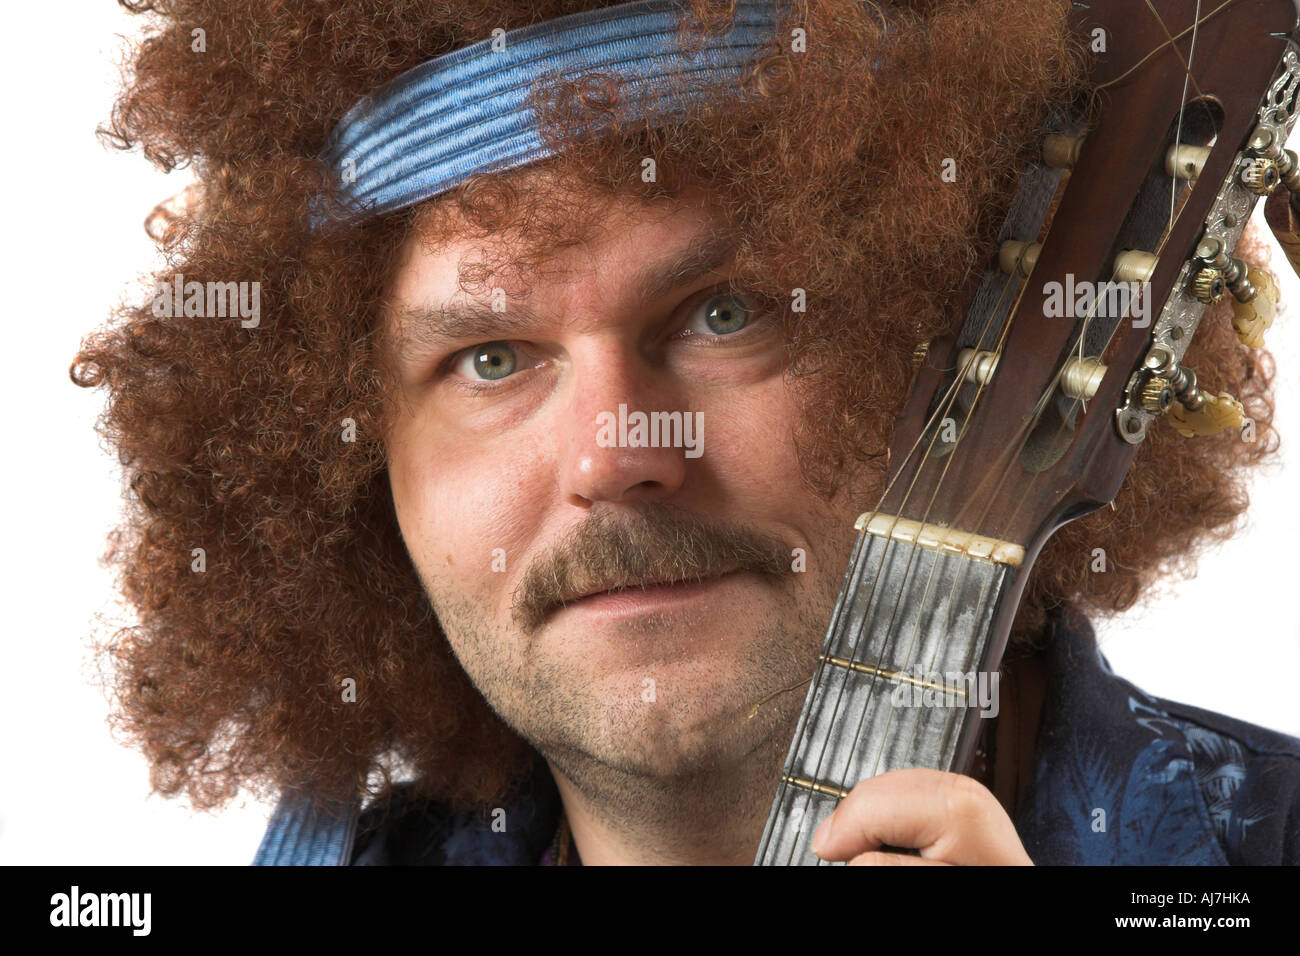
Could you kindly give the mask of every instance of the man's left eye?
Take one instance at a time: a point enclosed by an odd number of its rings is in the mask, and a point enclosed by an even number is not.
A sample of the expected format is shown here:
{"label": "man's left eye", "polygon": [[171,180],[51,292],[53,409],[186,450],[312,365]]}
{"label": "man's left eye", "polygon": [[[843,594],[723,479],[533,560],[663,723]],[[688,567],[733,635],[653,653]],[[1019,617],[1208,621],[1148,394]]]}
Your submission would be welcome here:
{"label": "man's left eye", "polygon": [[747,326],[754,314],[755,309],[746,298],[731,292],[720,292],[708,297],[692,310],[691,320],[687,327],[690,331],[701,334],[724,336],[738,332]]}

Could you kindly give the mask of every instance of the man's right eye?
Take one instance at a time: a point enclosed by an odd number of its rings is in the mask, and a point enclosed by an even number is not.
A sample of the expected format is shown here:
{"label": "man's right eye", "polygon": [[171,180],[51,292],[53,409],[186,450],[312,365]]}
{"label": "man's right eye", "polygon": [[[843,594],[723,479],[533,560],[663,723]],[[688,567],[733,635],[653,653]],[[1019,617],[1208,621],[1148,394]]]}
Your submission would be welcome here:
{"label": "man's right eye", "polygon": [[515,349],[508,342],[498,341],[474,346],[462,352],[460,356],[453,360],[450,370],[471,381],[493,381],[505,378],[512,374],[519,364]]}

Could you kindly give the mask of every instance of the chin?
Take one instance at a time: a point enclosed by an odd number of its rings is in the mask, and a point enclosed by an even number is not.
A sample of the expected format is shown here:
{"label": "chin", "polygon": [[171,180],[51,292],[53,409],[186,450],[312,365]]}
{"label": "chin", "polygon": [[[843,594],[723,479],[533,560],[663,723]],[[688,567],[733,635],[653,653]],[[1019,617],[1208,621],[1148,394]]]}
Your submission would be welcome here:
{"label": "chin", "polygon": [[599,741],[589,742],[587,750],[607,764],[637,775],[663,778],[688,776],[724,768],[743,759],[763,742],[771,727],[760,721],[745,719],[748,705],[728,700],[710,688],[691,701],[689,708],[665,706],[663,702],[647,703],[640,712],[620,708],[606,714]]}

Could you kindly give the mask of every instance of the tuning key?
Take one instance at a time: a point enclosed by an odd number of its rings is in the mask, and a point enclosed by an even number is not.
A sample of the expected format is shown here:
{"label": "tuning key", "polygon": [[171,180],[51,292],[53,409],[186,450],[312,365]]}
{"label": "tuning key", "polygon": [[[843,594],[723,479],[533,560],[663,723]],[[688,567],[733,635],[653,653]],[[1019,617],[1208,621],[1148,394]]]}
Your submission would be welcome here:
{"label": "tuning key", "polygon": [[1262,270],[1250,269],[1248,279],[1255,293],[1248,301],[1233,301],[1233,328],[1242,344],[1252,348],[1262,348],[1264,343],[1264,334],[1273,323],[1278,299],[1278,291],[1270,274]]}
{"label": "tuning key", "polygon": [[1211,152],[1210,148],[1185,144],[1180,144],[1169,149],[1166,154],[1165,165],[1166,174],[1172,178],[1187,180],[1194,180],[1199,178]]}
{"label": "tuning key", "polygon": [[1197,389],[1189,402],[1193,402],[1195,407],[1190,407],[1186,402],[1174,403],[1168,417],[1173,428],[1183,437],[1204,436],[1215,434],[1225,429],[1240,430],[1245,420],[1244,408],[1238,400],[1225,391],[1215,396]]}
{"label": "tuning key", "polygon": [[1279,183],[1289,191],[1291,207],[1300,213],[1300,159],[1295,152],[1282,146],[1273,130],[1262,124],[1253,133],[1247,145],[1249,152],[1253,154],[1240,173],[1242,186],[1259,195],[1268,195]]}
{"label": "tuning key", "polygon": [[1071,169],[1076,165],[1081,147],[1085,139],[1084,135],[1073,136],[1062,133],[1049,133],[1044,137],[1042,153],[1044,164],[1050,167],[1066,169]]}
{"label": "tuning key", "polygon": [[1167,414],[1173,428],[1184,437],[1213,434],[1230,427],[1240,428],[1244,421],[1244,411],[1240,403],[1226,392],[1214,396],[1198,388],[1195,370],[1179,364],[1168,347],[1158,346],[1148,354],[1144,364],[1149,374],[1141,391],[1141,402],[1144,409],[1154,417]]}

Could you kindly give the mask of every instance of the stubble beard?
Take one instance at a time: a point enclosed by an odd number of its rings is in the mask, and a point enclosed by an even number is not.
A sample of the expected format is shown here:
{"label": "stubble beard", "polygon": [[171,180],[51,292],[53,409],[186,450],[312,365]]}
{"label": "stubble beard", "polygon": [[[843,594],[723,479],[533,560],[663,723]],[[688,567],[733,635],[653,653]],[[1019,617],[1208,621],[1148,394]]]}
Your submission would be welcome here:
{"label": "stubble beard", "polygon": [[[791,593],[792,578],[783,578],[776,602],[737,625],[752,628],[755,635],[725,665],[658,660],[636,667],[636,673],[688,675],[707,680],[681,696],[659,681],[652,702],[643,698],[641,681],[631,675],[608,683],[591,679],[569,660],[558,660],[537,649],[556,644],[545,629],[538,640],[526,640],[513,626],[490,626],[481,612],[449,594],[434,598],[435,608],[462,667],[492,710],[573,784],[610,825],[680,832],[682,841],[698,850],[702,829],[726,840],[727,825],[712,826],[709,821],[720,821],[746,833],[767,815],[835,599],[841,576],[827,572],[813,586],[817,594]],[[663,622],[648,614],[634,628],[649,637]]]}

